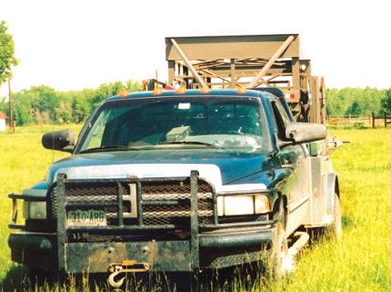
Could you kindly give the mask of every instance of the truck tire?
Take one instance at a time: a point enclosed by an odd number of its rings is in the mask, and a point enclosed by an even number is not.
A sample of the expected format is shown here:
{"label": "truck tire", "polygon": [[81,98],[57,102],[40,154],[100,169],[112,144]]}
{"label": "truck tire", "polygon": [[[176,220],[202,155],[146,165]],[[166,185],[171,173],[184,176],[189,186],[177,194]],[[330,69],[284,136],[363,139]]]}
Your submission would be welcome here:
{"label": "truck tire", "polygon": [[334,196],[334,216],[334,220],[332,224],[327,228],[326,232],[329,236],[331,238],[337,241],[337,242],[341,241],[343,232],[342,229],[341,213],[340,206],[340,201],[339,197],[337,193],[335,193]]}
{"label": "truck tire", "polygon": [[270,257],[266,261],[266,266],[265,264],[266,271],[266,275],[271,279],[276,280],[280,280],[285,277],[288,273],[293,271],[293,260],[288,251],[288,243],[285,230],[285,226],[284,222],[285,214],[283,216],[276,225],[276,232],[272,242],[272,245],[270,251]]}
{"label": "truck tire", "polygon": [[288,256],[288,247],[285,229],[282,223],[278,222],[276,226],[276,235],[273,242],[272,246],[271,265],[272,263],[271,270],[272,274],[271,276],[275,279],[282,279],[287,273],[286,267],[286,263]]}

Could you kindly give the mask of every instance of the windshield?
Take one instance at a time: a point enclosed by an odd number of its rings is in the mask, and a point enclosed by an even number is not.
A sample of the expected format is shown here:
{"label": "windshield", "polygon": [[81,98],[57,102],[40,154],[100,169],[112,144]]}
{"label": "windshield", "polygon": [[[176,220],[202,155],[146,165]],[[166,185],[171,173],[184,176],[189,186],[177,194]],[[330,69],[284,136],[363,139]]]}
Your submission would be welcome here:
{"label": "windshield", "polygon": [[97,149],[112,149],[125,150],[150,149],[174,147],[207,147],[231,149],[265,149],[268,145],[263,112],[260,104],[257,100],[222,97],[182,97],[172,98],[131,99],[105,103],[90,121],[80,141],[77,152],[91,152]]}

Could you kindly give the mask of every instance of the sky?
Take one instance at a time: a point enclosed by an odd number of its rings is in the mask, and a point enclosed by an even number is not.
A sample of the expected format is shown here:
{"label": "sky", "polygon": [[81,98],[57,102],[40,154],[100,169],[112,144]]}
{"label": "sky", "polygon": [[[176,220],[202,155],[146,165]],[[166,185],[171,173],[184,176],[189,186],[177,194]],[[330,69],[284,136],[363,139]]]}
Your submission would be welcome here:
{"label": "sky", "polygon": [[[297,1],[291,0],[269,1],[259,0],[221,1],[199,0],[195,1],[177,0],[155,1],[105,0],[0,0],[0,20],[6,21],[15,43],[16,55],[20,62],[13,70],[12,91],[18,91],[36,85],[44,84],[59,90],[76,90],[95,87],[108,82],[154,78],[157,70],[161,80],[167,80],[167,67],[165,59],[165,37],[178,36],[231,35],[299,33],[302,57],[311,59],[313,75],[324,76],[327,87],[339,88],[348,87],[368,87],[391,88],[391,24],[389,15],[391,4],[383,0],[362,1],[338,0],[319,1],[309,0]],[[0,90],[0,96],[4,96],[6,91],[4,84]]]}

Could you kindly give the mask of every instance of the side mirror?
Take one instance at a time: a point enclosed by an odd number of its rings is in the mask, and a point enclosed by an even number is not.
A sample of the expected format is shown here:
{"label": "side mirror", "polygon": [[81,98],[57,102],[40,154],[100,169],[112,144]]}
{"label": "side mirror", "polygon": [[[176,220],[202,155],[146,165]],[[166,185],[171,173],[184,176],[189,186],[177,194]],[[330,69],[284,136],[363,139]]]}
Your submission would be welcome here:
{"label": "side mirror", "polygon": [[42,137],[42,144],[44,148],[49,149],[63,151],[72,153],[73,149],[74,144],[75,146],[75,134],[73,131],[67,130],[64,130],[60,131],[55,131],[47,133],[45,133]]}
{"label": "side mirror", "polygon": [[326,137],[326,128],[323,124],[307,123],[291,123],[286,126],[285,132],[285,136],[287,140],[293,142],[293,144],[309,143],[315,141],[324,140]]}

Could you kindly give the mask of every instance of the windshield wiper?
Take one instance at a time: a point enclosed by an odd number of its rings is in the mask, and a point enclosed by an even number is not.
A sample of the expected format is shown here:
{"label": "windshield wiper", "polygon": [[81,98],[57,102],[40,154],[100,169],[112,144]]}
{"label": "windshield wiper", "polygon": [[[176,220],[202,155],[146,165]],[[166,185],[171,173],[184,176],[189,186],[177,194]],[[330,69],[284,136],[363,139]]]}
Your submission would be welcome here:
{"label": "windshield wiper", "polygon": [[83,150],[78,153],[80,154],[97,152],[116,151],[137,151],[141,150],[137,148],[132,148],[127,146],[119,145],[111,145],[107,146],[103,146],[95,147]]}
{"label": "windshield wiper", "polygon": [[178,145],[201,145],[210,147],[218,149],[226,149],[222,146],[211,143],[196,141],[165,141],[163,142],[158,143],[158,145],[171,145],[169,144]]}

